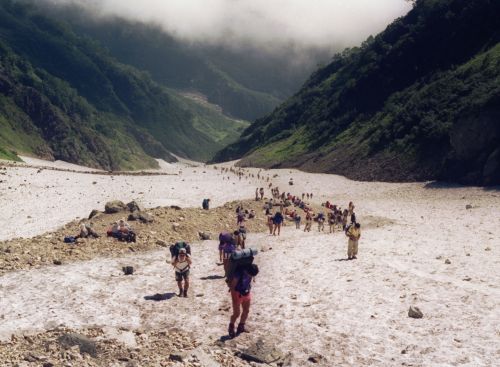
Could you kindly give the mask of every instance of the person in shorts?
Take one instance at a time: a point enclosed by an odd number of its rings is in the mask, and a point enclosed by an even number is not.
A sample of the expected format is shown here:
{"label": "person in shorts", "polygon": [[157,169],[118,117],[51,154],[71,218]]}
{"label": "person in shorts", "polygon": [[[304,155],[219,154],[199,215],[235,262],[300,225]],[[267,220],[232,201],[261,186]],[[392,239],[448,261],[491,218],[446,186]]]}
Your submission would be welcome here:
{"label": "person in shorts", "polygon": [[191,257],[187,253],[185,248],[180,248],[178,256],[174,257],[172,261],[175,271],[175,279],[178,285],[179,291],[178,297],[187,297],[187,293],[189,288],[189,277],[190,267],[192,263]]}

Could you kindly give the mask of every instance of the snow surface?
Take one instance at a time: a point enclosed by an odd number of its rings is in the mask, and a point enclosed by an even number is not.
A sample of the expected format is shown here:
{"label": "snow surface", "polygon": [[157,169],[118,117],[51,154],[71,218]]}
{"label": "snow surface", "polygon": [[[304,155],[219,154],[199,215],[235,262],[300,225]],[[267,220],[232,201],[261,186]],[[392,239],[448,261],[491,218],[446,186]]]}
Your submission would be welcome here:
{"label": "snow surface", "polygon": [[[293,170],[264,171],[283,190],[295,193],[313,192],[316,203],[329,200],[346,206],[349,200],[354,201],[358,218],[362,225],[359,260],[345,262],[347,242],[343,233],[319,234],[314,225],[312,233],[305,233],[287,225],[279,238],[263,234],[250,234],[248,241],[252,247],[273,249],[258,254],[257,262],[261,269],[254,286],[253,304],[248,324],[256,335],[272,335],[281,349],[292,352],[294,365],[306,365],[308,356],[317,353],[325,357],[319,365],[388,366],[404,364],[418,366],[496,366],[500,358],[500,194],[499,190],[425,183],[374,183],[356,182],[334,175],[304,173]],[[5,274],[0,279],[0,338],[7,339],[12,333],[42,330],[61,324],[76,328],[92,325],[119,327],[176,326],[193,332],[203,341],[215,340],[225,335],[231,305],[223,280],[213,277],[223,273],[217,265],[216,241],[206,241],[193,246],[192,294],[189,299],[173,297],[176,287],[165,251],[136,254],[116,259],[102,259]],[[262,181],[231,178],[226,180],[212,167],[178,165],[179,176],[101,176],[55,171],[37,171],[29,168],[9,168],[0,185],[1,225],[0,239],[36,235],[103,206],[109,199],[138,200],[147,206],[165,205],[198,206],[204,197],[210,197],[216,206],[235,199],[253,197],[256,186],[266,186]],[[424,319],[415,320],[407,317],[409,305],[418,306],[424,314]],[[131,264],[138,270],[134,276],[123,276],[120,268]],[[156,293],[167,295],[163,301],[149,300]],[[291,176],[295,186],[287,186]]]}

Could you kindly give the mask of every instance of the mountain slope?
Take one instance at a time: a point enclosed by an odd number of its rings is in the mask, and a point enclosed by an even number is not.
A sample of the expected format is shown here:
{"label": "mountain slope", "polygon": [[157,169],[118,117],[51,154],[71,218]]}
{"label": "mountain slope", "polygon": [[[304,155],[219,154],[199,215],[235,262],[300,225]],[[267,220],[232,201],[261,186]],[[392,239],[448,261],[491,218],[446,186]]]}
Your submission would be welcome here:
{"label": "mountain slope", "polygon": [[[183,91],[194,91],[204,94],[210,103],[221,106],[225,114],[241,119],[254,120],[270,112],[301,85],[313,69],[311,63],[293,65],[289,62],[289,55],[281,53],[263,52],[255,48],[243,45],[238,49],[196,44],[180,41],[162,31],[158,26],[129,21],[121,18],[101,18],[76,5],[56,6],[41,2],[41,9],[57,18],[68,21],[78,33],[99,41],[119,61],[147,71],[156,82],[170,88]],[[322,59],[323,54],[315,50],[310,59]]]}
{"label": "mountain slope", "polygon": [[306,170],[337,173],[364,180],[417,180],[440,179],[487,185],[500,183],[500,53],[499,49],[500,31],[496,16],[500,13],[500,2],[486,0],[420,0],[407,16],[397,20],[375,38],[370,38],[359,48],[348,50],[335,57],[332,63],[314,73],[302,89],[267,117],[259,120],[244,131],[240,140],[217,154],[215,161],[244,157],[242,163],[270,167],[300,167]]}
{"label": "mountain slope", "polygon": [[201,118],[210,126],[216,126],[229,134],[228,140],[235,140],[242,124],[227,118],[211,109],[201,106],[194,106],[191,102],[153,82],[147,74],[118,62],[92,40],[80,37],[73,33],[69,26],[42,15],[32,7],[13,1],[2,1],[0,7],[0,153],[5,158],[14,158],[16,152],[63,160],[108,169],[131,169],[157,166],[152,157],[174,160],[170,152],[193,159],[206,160],[218,149],[222,148],[223,144],[195,125]]}

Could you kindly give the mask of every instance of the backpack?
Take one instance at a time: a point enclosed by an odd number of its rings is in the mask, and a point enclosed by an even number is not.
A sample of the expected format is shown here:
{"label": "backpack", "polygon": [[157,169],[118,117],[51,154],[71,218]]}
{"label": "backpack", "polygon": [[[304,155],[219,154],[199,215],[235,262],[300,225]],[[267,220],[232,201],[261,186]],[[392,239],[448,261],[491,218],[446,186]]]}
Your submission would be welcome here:
{"label": "backpack", "polygon": [[190,246],[188,243],[184,242],[178,242],[170,246],[170,249],[171,257],[177,257],[181,248],[185,248],[187,254],[191,255],[191,251]]}
{"label": "backpack", "polygon": [[64,242],[67,243],[74,243],[76,240],[74,236],[67,236],[65,237],[64,238]]}
{"label": "backpack", "polygon": [[247,249],[233,252],[230,258],[229,262],[229,266],[226,273],[226,281],[229,285],[238,268],[248,265],[253,264],[254,257],[258,252],[256,249],[247,248]]}
{"label": "backpack", "polygon": [[235,289],[240,295],[241,296],[245,296],[249,294],[250,293],[252,278],[251,276],[242,272],[242,273],[235,287]]}
{"label": "backpack", "polygon": [[203,199],[202,206],[203,209],[207,209],[209,204],[208,203],[208,199]]}
{"label": "backpack", "polygon": [[228,232],[221,232],[219,235],[219,240],[221,244],[223,243],[232,242],[232,235]]}

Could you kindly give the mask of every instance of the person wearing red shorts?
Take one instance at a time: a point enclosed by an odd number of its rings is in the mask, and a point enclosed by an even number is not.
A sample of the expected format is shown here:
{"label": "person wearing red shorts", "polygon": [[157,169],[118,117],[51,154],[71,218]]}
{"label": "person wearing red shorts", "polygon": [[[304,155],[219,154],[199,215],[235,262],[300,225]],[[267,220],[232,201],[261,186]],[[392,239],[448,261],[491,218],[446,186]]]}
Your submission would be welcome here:
{"label": "person wearing red shorts", "polygon": [[[232,299],[233,314],[231,316],[228,330],[230,338],[232,338],[239,334],[247,331],[245,328],[245,324],[248,317],[251,303],[251,285],[253,278],[260,272],[256,264],[248,264],[247,265],[237,268],[230,282],[230,291]],[[235,322],[240,316],[240,320],[236,332],[235,329]]]}

